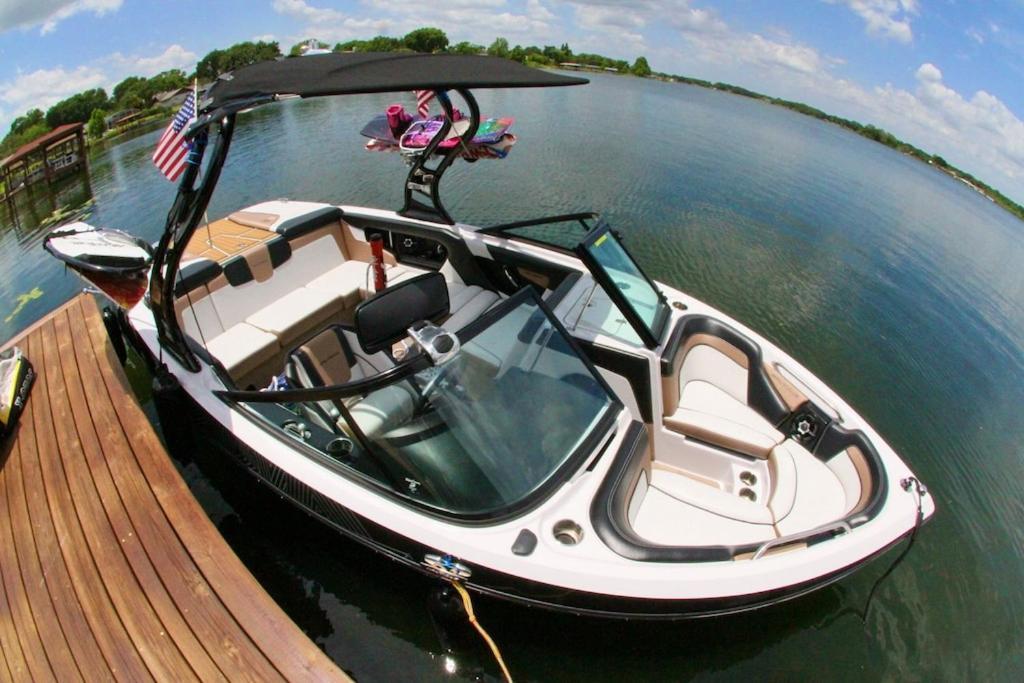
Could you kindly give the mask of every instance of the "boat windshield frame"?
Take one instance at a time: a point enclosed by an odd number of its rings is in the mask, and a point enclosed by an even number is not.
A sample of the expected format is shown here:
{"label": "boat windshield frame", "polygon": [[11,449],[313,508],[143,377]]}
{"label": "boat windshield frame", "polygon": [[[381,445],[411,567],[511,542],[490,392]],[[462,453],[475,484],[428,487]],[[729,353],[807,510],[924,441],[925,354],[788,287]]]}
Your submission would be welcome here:
{"label": "boat windshield frame", "polygon": [[[653,349],[659,346],[667,328],[671,313],[667,299],[655,282],[648,276],[622,242],[618,234],[603,218],[599,223],[577,246],[575,251],[596,281],[605,291],[621,312],[647,348]],[[617,244],[635,272],[627,275],[638,278],[648,286],[656,296],[654,316],[650,324],[646,322],[632,301],[618,285],[606,268],[594,255],[593,248],[607,241],[609,238]]]}
{"label": "boat windshield frame", "polygon": [[[480,511],[463,512],[449,510],[425,502],[339,463],[331,463],[331,468],[350,479],[384,493],[405,505],[432,516],[461,524],[476,525],[494,524],[524,513],[538,506],[581,467],[614,430],[623,407],[621,401],[593,363],[551,310],[532,288],[525,287],[455,333],[461,345],[469,342],[527,302],[536,305],[607,396],[608,401],[585,434],[581,435],[572,451],[531,491],[521,498],[501,507]],[[378,375],[349,383],[317,387],[268,391],[252,390],[214,390],[214,395],[259,422],[271,433],[293,447],[295,443],[280,426],[271,423],[249,404],[278,404],[336,400],[364,395],[409,380],[415,374],[432,366],[427,354],[419,353]],[[360,447],[377,458],[387,457],[378,452],[379,446],[364,435],[357,424],[345,414],[345,420]],[[319,450],[308,444],[302,451],[324,456]],[[328,457],[316,457],[317,461],[327,464]]]}

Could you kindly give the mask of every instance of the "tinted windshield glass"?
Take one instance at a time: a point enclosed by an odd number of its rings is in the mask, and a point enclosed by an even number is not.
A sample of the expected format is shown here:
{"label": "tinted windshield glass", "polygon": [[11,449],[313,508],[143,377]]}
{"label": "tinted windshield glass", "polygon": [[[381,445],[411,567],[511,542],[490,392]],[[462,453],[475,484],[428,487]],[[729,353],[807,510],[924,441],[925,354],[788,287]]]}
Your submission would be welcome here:
{"label": "tinted windshield glass", "polygon": [[[667,311],[659,293],[647,278],[624,248],[610,231],[606,230],[584,248],[597,266],[606,276],[611,285],[630,308],[645,327],[650,336],[656,340],[660,337]],[[610,292],[613,296],[616,292]]]}
{"label": "tinted windshield glass", "polygon": [[533,298],[524,300],[465,343],[454,358],[440,367],[429,367],[397,383],[347,402],[347,414],[363,433],[383,474],[379,477],[404,494],[430,506],[456,514],[477,515],[509,508],[543,486],[574,454],[613,404],[611,397]]}
{"label": "tinted windshield glass", "polygon": [[593,216],[588,214],[564,219],[542,219],[526,225],[515,225],[500,228],[490,228],[486,231],[495,231],[504,236],[522,239],[571,251],[592,228],[590,222]]}

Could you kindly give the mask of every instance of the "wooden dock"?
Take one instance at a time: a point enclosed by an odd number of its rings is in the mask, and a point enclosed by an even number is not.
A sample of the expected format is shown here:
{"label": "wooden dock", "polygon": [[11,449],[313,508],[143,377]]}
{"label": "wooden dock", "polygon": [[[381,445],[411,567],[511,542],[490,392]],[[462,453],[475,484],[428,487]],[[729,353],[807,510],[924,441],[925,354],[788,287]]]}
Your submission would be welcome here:
{"label": "wooden dock", "polygon": [[135,399],[111,347],[96,303],[82,294],[7,344],[19,346],[39,373],[16,434],[0,455],[0,679],[78,681],[295,680],[344,680],[348,678],[293,623],[236,557],[189,491]]}

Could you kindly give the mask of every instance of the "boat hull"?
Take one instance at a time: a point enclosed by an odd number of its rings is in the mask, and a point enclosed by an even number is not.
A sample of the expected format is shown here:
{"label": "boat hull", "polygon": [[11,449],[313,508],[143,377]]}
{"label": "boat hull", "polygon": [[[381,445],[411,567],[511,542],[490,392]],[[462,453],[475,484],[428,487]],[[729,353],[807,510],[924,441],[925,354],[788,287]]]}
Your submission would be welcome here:
{"label": "boat hull", "polygon": [[[771,591],[706,599],[648,599],[602,594],[547,584],[478,565],[467,565],[472,574],[463,584],[477,593],[529,607],[582,616],[630,620],[685,620],[729,615],[768,607],[799,598],[845,578],[901,542],[911,531],[880,550],[842,569],[806,582],[785,586]],[[179,388],[156,399],[161,421],[168,410],[160,404],[173,406],[173,419],[164,427],[169,431],[184,418],[193,428],[191,437],[229,460],[232,468],[240,467],[256,478],[276,495],[333,530],[373,551],[414,571],[442,582],[449,580],[423,562],[427,556],[439,554],[440,549],[424,544],[379,524],[318,492],[280,468],[238,439],[220,423],[213,419],[183,390]]]}

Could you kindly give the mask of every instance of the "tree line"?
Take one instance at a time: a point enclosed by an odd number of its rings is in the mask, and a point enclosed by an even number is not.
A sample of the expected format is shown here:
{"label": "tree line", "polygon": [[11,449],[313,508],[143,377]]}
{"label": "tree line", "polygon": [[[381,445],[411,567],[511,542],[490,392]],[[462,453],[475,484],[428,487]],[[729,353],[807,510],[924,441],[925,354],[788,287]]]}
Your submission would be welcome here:
{"label": "tree line", "polygon": [[[196,79],[205,84],[222,74],[254,63],[283,58],[279,43],[272,41],[246,41],[221,49],[212,50],[200,59],[193,73],[187,74],[179,69],[168,70],[152,77],[129,76],[116,85],[110,95],[102,88],[91,89],[62,100],[44,112],[36,107],[13,121],[7,134],[0,143],[0,155],[8,154],[22,145],[63,124],[78,122],[88,123],[87,129],[91,138],[100,137],[104,132],[108,115],[127,110],[154,111],[153,95],[182,87]],[[570,62],[644,76],[650,75],[651,71],[646,59],[640,56],[632,66],[625,61],[588,53],[574,54],[567,43],[560,46],[511,46],[505,38],[499,37],[488,47],[464,41],[452,45],[442,29],[422,26],[401,37],[379,36],[366,40],[353,40],[333,45],[334,52],[419,52],[424,53],[485,54],[506,58],[536,67],[550,67],[566,62]],[[301,56],[308,45],[326,49],[329,45],[312,37],[293,45],[288,52],[289,57]]]}
{"label": "tree line", "polygon": [[44,113],[40,108],[33,108],[13,121],[8,132],[0,144],[0,155],[5,155],[51,130],[65,124],[78,122],[87,123],[90,136],[101,136],[105,129],[105,119],[110,114],[130,109],[145,111],[153,109],[152,99],[155,94],[183,87],[191,82],[185,72],[179,69],[172,69],[148,78],[136,76],[129,76],[116,85],[110,95],[102,88],[94,88],[71,96],[55,104]]}
{"label": "tree line", "polygon": [[[632,73],[639,76],[648,76],[652,73],[645,56],[638,57],[631,66],[627,61],[589,53],[574,53],[567,43],[557,46],[511,46],[506,38],[498,37],[487,47],[466,41],[451,45],[446,35],[441,29],[427,27],[417,29],[401,38],[380,35],[367,40],[358,39],[336,44],[332,50],[336,52],[445,52],[457,54],[482,54],[509,59],[534,67],[554,67],[568,62],[603,69],[612,69],[621,73]],[[290,54],[299,54],[305,42],[294,45]]]}
{"label": "tree line", "polygon": [[[420,27],[401,37],[379,35],[369,39],[358,39],[334,44],[332,52],[408,52],[466,54],[482,54],[510,59],[533,67],[556,67],[562,64],[571,63],[643,77],[655,77],[728,92],[779,106],[838,125],[937,167],[955,178],[965,180],[1013,214],[1024,220],[1024,208],[970,174],[947,163],[942,157],[930,154],[875,126],[828,114],[807,104],[773,97],[730,84],[652,71],[645,56],[637,57],[631,66],[627,61],[589,53],[574,53],[567,43],[557,46],[511,46],[506,38],[498,37],[487,47],[466,41],[452,44],[443,30],[433,27]],[[254,63],[283,58],[278,42],[248,41],[208,52],[200,61],[192,75],[176,68],[149,78],[129,76],[115,86],[111,97],[101,88],[91,89],[58,102],[45,113],[37,108],[14,120],[8,133],[0,143],[0,156],[62,124],[89,121],[88,132],[93,137],[103,134],[107,114],[130,109],[152,108],[152,95],[182,87],[195,80],[210,82],[222,74]],[[290,47],[287,57],[300,57],[308,45],[327,50],[328,44],[311,37]]]}

